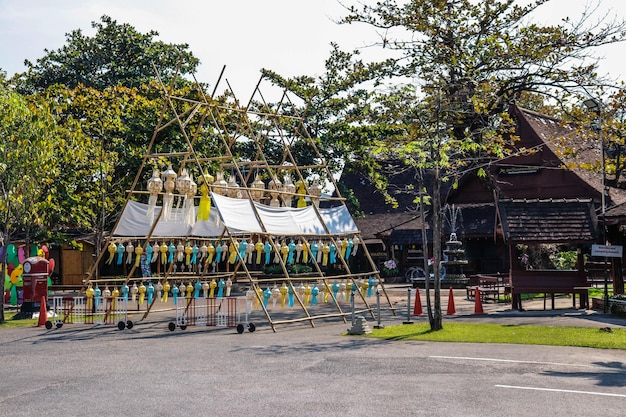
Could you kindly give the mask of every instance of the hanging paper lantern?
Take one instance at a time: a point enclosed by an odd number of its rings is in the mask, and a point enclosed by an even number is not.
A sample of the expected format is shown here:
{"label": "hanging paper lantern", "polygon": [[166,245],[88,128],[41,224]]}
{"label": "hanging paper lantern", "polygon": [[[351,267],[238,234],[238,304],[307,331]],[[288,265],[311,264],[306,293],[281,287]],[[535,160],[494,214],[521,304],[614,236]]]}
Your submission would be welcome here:
{"label": "hanging paper lantern", "polygon": [[282,188],[283,194],[281,194],[281,198],[285,207],[292,207],[292,200],[294,193],[295,195],[296,187],[292,181],[291,177],[288,173],[284,178],[285,183],[284,183]]}
{"label": "hanging paper lantern", "polygon": [[239,185],[236,181],[235,175],[231,174],[228,181],[227,186],[227,196],[233,198],[241,198],[240,186]]}
{"label": "hanging paper lantern", "polygon": [[257,173],[255,176],[254,180],[251,185],[252,190],[250,191],[251,197],[254,201],[259,202],[263,197],[265,190],[265,183],[262,181]]}
{"label": "hanging paper lantern", "polygon": [[189,192],[191,185],[191,179],[188,174],[186,169],[184,168],[183,167],[181,174],[175,181],[176,186],[176,190],[181,194],[185,195]]}
{"label": "hanging paper lantern", "polygon": [[132,264],[132,256],[134,252],[134,244],[133,246],[132,242],[129,242],[126,247],[126,251],[127,255],[126,264],[128,265]]}
{"label": "hanging paper lantern", "polygon": [[164,181],[165,194],[163,198],[163,209],[162,218],[165,222],[170,220],[173,203],[173,193],[176,187],[176,182],[177,175],[175,171],[173,170],[171,165],[169,165],[166,171],[162,172],[162,177]]}
{"label": "hanging paper lantern", "polygon": [[270,192],[271,199],[270,204],[271,207],[280,207],[280,202],[278,198],[282,189],[282,184],[278,178],[274,177],[269,183],[268,185]]}
{"label": "hanging paper lantern", "polygon": [[319,207],[320,198],[322,193],[322,187],[319,183],[318,179],[314,179],[312,184],[308,189],[308,193],[311,197],[312,203],[317,207]]}
{"label": "hanging paper lantern", "polygon": [[196,183],[193,179],[193,175],[190,175],[190,181],[191,179],[190,187],[185,199],[185,209],[186,223],[192,227],[195,223],[195,214],[194,210],[195,204],[194,205],[195,197],[198,188]]}
{"label": "hanging paper lantern", "polygon": [[197,217],[197,221],[208,221],[210,217],[211,203],[211,199],[209,195],[211,185],[214,181],[214,177],[208,173],[204,173],[199,179],[200,186],[199,187],[201,195],[200,200]]}
{"label": "hanging paper lantern", "polygon": [[[184,196],[183,209],[183,221],[187,224],[193,224],[193,216],[190,216],[189,209],[189,202],[191,202],[191,206],[191,210],[193,210],[193,197],[196,193],[196,188],[193,189],[193,195],[191,195],[192,189],[192,183],[195,187],[196,184],[191,177],[187,174],[187,170],[184,168],[180,175],[176,180],[176,190]],[[191,196],[191,201],[190,201],[190,194]]]}
{"label": "hanging paper lantern", "polygon": [[225,296],[228,297],[230,296],[232,288],[233,283],[230,277],[228,277],[228,278],[226,281],[226,289]]}
{"label": "hanging paper lantern", "polygon": [[228,184],[224,178],[223,173],[224,172],[218,171],[216,174],[216,179],[214,183],[213,184],[213,192],[220,195],[227,195],[227,190]]}
{"label": "hanging paper lantern", "polygon": [[295,185],[296,189],[296,193],[298,194],[297,205],[298,208],[301,208],[306,207],[307,203],[306,202],[305,196],[307,192],[307,185],[305,181],[301,179],[299,179],[296,183]]}
{"label": "hanging paper lantern", "polygon": [[157,201],[159,193],[163,190],[163,181],[161,180],[159,170],[155,169],[151,178],[147,182],[147,189],[150,194],[148,204],[148,209],[146,214],[148,222],[152,223],[154,219],[154,214]]}
{"label": "hanging paper lantern", "polygon": [[155,242],[152,247],[152,256],[151,263],[155,263],[158,259],[158,258],[160,251],[160,245],[157,243],[159,242]]}
{"label": "hanging paper lantern", "polygon": [[208,298],[208,294],[210,287],[209,283],[206,281],[205,280],[202,284],[203,297],[206,298]]}
{"label": "hanging paper lantern", "polygon": [[226,285],[226,284],[223,278],[220,278],[219,282],[218,283],[218,291],[217,296],[218,298],[222,298],[224,294],[224,289]]}

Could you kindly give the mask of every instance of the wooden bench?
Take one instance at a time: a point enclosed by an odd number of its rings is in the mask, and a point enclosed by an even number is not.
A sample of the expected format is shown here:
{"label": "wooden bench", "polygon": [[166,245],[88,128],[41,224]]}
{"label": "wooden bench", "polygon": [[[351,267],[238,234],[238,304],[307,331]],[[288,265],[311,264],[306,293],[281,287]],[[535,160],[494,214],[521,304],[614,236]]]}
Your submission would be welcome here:
{"label": "wooden bench", "polygon": [[486,302],[489,300],[496,302],[498,302],[500,298],[500,292],[497,287],[489,286],[466,286],[467,298],[469,300],[475,300],[476,295],[476,291],[478,291],[481,297],[481,301]]}
{"label": "wooden bench", "polygon": [[589,287],[587,284],[587,278],[584,271],[540,270],[519,271],[515,270],[511,272],[511,282],[512,308],[522,310],[521,294],[544,294],[544,310],[546,297],[549,294],[551,298],[551,303],[552,309],[555,309],[555,294],[573,294],[573,308],[576,308],[576,295],[579,296],[580,304],[580,308],[589,308],[588,293]]}
{"label": "wooden bench", "polygon": [[475,275],[475,276],[470,277],[470,281],[468,286],[466,286],[467,300],[475,300],[475,292],[477,288],[481,295],[481,301],[493,300],[494,302],[498,302],[502,300],[508,301],[510,294],[510,286],[508,283],[508,277],[500,276]]}

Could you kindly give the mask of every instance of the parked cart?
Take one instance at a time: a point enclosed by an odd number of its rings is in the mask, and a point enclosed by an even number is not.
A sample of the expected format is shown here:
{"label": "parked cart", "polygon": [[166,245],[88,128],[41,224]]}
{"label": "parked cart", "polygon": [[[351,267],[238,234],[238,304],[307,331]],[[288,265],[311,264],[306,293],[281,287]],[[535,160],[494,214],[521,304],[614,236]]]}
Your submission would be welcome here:
{"label": "parked cart", "polygon": [[176,317],[175,322],[171,322],[167,325],[170,331],[174,331],[178,325],[181,330],[185,330],[189,326],[207,326],[236,328],[237,332],[241,334],[247,328],[249,332],[254,332],[256,329],[255,323],[248,323],[249,307],[245,297],[207,298],[191,298],[179,297],[176,301]]}
{"label": "parked cart", "polygon": [[54,326],[59,329],[65,324],[88,324],[111,325],[116,324],[120,330],[133,328],[133,322],[128,319],[128,300],[123,297],[88,297],[82,296],[72,297],[52,296],[52,318],[45,323],[45,328],[50,329]]}

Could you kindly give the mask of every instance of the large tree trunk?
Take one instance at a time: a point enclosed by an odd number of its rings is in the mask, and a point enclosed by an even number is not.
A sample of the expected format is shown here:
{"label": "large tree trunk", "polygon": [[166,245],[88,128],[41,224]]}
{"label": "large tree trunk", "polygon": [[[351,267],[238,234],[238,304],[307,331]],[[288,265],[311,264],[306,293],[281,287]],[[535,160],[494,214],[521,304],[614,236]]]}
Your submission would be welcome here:
{"label": "large tree trunk", "polygon": [[[423,265],[425,276],[425,294],[428,318],[432,329],[432,324],[434,320],[430,296],[430,279],[429,266],[428,239],[425,217],[424,200],[424,191],[425,182],[424,178],[425,174],[423,169],[420,169],[419,176],[420,179],[419,184],[419,194],[422,240],[422,245]],[[419,292],[419,287],[415,290]]]}
{"label": "large tree trunk", "polygon": [[442,225],[441,206],[440,183],[440,168],[436,165],[433,172],[433,193],[432,197],[433,213],[432,219],[433,227],[433,254],[434,262],[433,266],[434,276],[434,312],[433,317],[430,321],[431,330],[435,331],[443,329],[442,320],[440,289],[441,289],[440,274],[441,246],[441,233]]}

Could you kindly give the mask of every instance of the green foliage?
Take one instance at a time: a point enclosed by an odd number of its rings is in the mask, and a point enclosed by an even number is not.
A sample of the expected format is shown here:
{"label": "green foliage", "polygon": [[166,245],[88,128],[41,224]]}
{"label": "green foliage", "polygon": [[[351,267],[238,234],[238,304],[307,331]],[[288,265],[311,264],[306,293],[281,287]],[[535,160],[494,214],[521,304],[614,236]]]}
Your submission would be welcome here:
{"label": "green foliage", "polygon": [[[154,138],[153,151],[164,153],[187,148],[187,142],[173,124],[154,135],[154,128],[162,112],[164,117],[173,119],[172,110],[164,107],[161,87],[156,81],[155,68],[166,83],[177,72],[183,75],[195,71],[199,61],[188,51],[188,46],[167,44],[154,39],[159,34],[153,31],[143,35],[127,24],[119,24],[108,16],[103,16],[100,23],[94,22],[95,36],[84,36],[79,29],[68,34],[66,45],[55,51],[49,51],[34,64],[27,62],[28,71],[12,80],[20,92],[33,95],[29,99],[48,107],[57,124],[69,132],[78,142],[65,148],[58,162],[72,168],[61,171],[59,181],[66,188],[65,197],[77,207],[73,215],[80,213],[84,221],[74,224],[98,230],[102,222],[101,216],[105,214],[104,225],[107,230],[112,227],[126,198],[126,190],[131,188],[149,143]],[[173,87],[178,95],[198,100],[202,93],[190,88],[190,83],[181,78]],[[213,145],[210,140],[197,145],[198,152],[210,154]],[[146,162],[157,168],[165,168],[170,161],[160,159]],[[180,102],[176,110],[183,115],[193,105]],[[67,219],[60,219],[59,226],[68,225]],[[196,117],[189,120],[192,124],[196,122]],[[148,178],[139,178],[143,182]]]}
{"label": "green foliage", "polygon": [[50,233],[56,225],[80,225],[84,219],[77,207],[79,196],[74,184],[65,180],[68,168],[84,149],[79,136],[58,126],[44,102],[29,102],[23,97],[4,86],[0,86],[0,152],[2,163],[0,171],[0,224],[7,228],[7,234],[21,233],[31,237],[41,234]]}
{"label": "green foliage", "polygon": [[66,45],[54,51],[45,50],[46,55],[33,63],[26,60],[27,72],[18,77],[19,92],[30,94],[42,91],[55,84],[61,84],[71,89],[81,85],[101,90],[113,86],[138,87],[155,77],[154,68],[158,69],[160,76],[166,80],[171,79],[178,69],[181,74],[194,73],[199,62],[188,50],[188,44],[166,44],[153,38],[158,37],[158,32],[152,31],[145,34],[140,33],[129,24],[118,24],[117,21],[106,15],[101,17],[100,22],[92,22],[92,26],[97,32],[91,37],[84,35],[81,30],[75,30],[66,35]]}
{"label": "green foliage", "polygon": [[576,250],[569,251],[559,251],[558,253],[550,255],[550,259],[555,267],[560,270],[567,270],[576,269],[577,266],[578,254]]}

